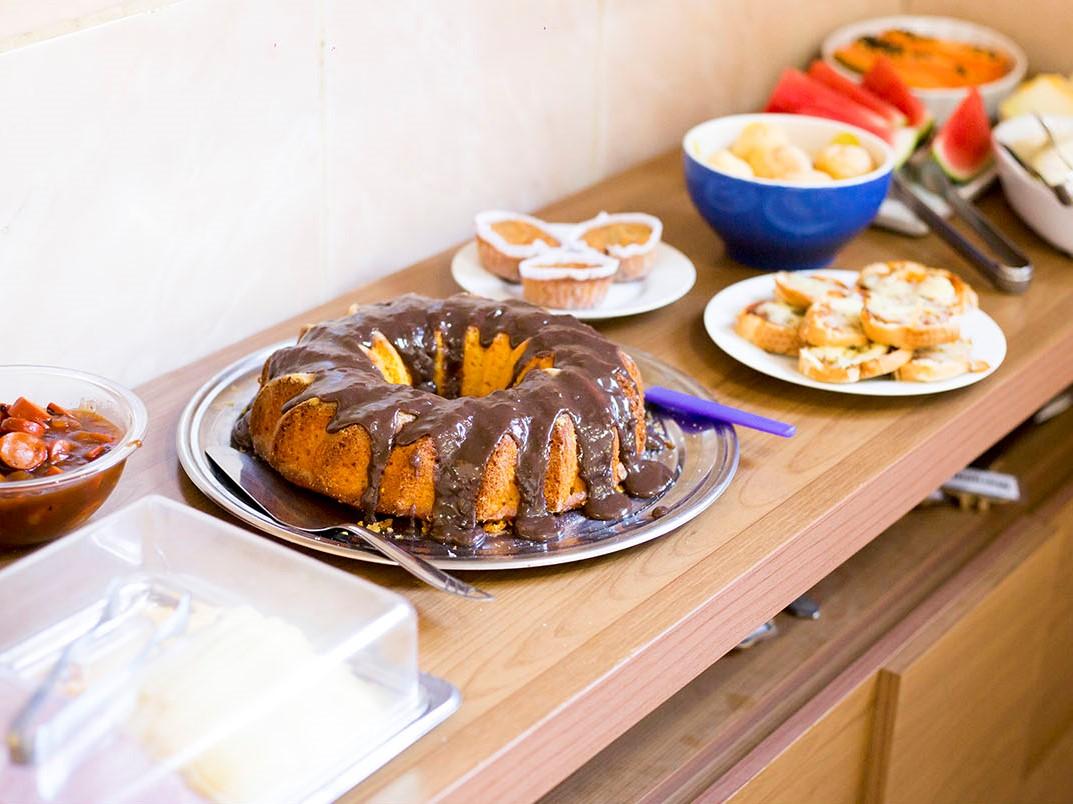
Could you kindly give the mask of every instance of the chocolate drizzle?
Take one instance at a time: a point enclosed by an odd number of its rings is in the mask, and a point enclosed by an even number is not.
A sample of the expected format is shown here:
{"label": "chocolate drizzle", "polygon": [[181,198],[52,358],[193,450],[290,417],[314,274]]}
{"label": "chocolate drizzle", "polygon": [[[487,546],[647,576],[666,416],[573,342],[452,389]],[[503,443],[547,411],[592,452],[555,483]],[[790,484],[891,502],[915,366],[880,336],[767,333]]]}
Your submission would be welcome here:
{"label": "chocolate drizzle", "polygon": [[[614,468],[619,460],[628,469],[624,487],[632,496],[656,497],[671,481],[669,469],[643,458],[644,436],[631,403],[639,394],[616,346],[572,316],[554,315],[522,302],[496,302],[462,294],[441,301],[410,294],[389,302],[361,307],[354,315],[311,327],[295,346],[278,350],[266,362],[263,381],[298,372],[314,374],[313,382],[285,405],[283,413],[313,398],[336,405],[329,432],[360,424],[369,434],[371,445],[368,483],[361,504],[368,518],[376,513],[381,479],[392,449],[430,437],[436,449],[435,498],[430,526],[433,539],[470,547],[482,539],[476,511],[482,473],[500,440],[508,434],[518,446],[516,477],[520,498],[514,531],[523,538],[548,541],[560,533],[556,517],[548,511],[543,490],[556,420],[567,414],[575,424],[579,473],[588,490],[584,513],[595,519],[618,519],[630,511],[629,499],[617,487]],[[469,327],[475,327],[482,347],[488,348],[498,333],[507,333],[512,349],[526,343],[515,363],[509,386],[480,397],[460,396],[465,339]],[[372,345],[375,332],[389,340],[411,373],[413,386],[388,384],[361,347]],[[550,358],[552,370],[531,370],[519,381],[520,372],[535,358]],[[435,386],[438,332],[443,370],[441,389]],[[236,437],[246,427],[244,416],[236,425]],[[616,433],[620,454],[614,454]]]}

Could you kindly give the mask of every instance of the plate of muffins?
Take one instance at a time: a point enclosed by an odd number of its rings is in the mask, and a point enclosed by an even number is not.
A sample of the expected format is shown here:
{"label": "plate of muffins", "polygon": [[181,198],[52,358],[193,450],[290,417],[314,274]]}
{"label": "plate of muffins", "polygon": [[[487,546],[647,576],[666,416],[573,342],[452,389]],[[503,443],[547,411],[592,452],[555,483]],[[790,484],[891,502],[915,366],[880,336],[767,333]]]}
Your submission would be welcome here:
{"label": "plate of muffins", "polygon": [[639,212],[603,213],[580,223],[552,223],[522,213],[494,210],[476,215],[476,237],[453,256],[452,276],[464,290],[495,300],[521,299],[555,312],[567,312],[581,319],[589,320],[634,315],[663,307],[686,295],[696,280],[694,263],[680,251],[662,241],[662,222],[654,216]]}
{"label": "plate of muffins", "polygon": [[979,308],[977,293],[961,277],[947,270],[906,261],[872,263],[859,271],[831,270],[766,274],[733,284],[712,298],[705,311],[704,322],[711,339],[728,355],[762,373],[798,385],[851,394],[877,396],[912,396],[947,391],[973,384],[992,374],[1005,359],[1006,341],[1000,326]]}

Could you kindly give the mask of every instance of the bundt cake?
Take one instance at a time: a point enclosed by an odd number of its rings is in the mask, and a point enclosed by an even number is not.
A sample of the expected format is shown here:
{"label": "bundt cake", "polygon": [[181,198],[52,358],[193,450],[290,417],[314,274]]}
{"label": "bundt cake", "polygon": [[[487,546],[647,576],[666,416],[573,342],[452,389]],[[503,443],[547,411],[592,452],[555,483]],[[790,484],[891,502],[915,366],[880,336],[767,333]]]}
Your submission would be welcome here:
{"label": "bundt cake", "polygon": [[523,539],[550,540],[559,535],[558,513],[579,508],[590,518],[612,520],[630,511],[628,496],[656,497],[672,479],[663,464],[643,459],[646,437],[642,380],[631,358],[593,329],[568,315],[554,315],[523,302],[496,302],[460,293],[442,301],[410,294],[388,302],[352,308],[350,316],[306,328],[295,345],[275,351],[265,362],[256,396],[236,425],[235,437],[292,482],[363,509],[367,523],[378,514],[423,519],[430,538],[458,546],[477,546],[487,529],[506,523]]}

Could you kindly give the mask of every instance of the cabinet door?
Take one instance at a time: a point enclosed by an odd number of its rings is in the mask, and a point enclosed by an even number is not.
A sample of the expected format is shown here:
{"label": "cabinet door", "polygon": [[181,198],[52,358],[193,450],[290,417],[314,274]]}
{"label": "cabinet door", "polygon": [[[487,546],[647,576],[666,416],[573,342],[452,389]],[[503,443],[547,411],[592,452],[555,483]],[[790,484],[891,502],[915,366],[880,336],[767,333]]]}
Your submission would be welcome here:
{"label": "cabinet door", "polygon": [[978,578],[953,598],[950,605],[893,657],[880,672],[877,694],[877,770],[872,795],[885,802],[915,804],[926,802],[987,802],[991,804],[1020,801],[1032,739],[1030,725],[1036,708],[1063,540],[1044,522],[1027,520],[1016,543],[1026,552]]}
{"label": "cabinet door", "polygon": [[822,802],[826,804],[855,804],[861,800],[874,712],[876,680],[874,674],[843,698],[729,799],[734,804],[777,804],[781,802]]}
{"label": "cabinet door", "polygon": [[1051,595],[1048,627],[1043,649],[1040,679],[1030,719],[1025,790],[1021,800],[1026,804],[1073,804],[1073,489],[1068,489],[1064,496],[1039,513],[1059,532],[1060,552],[1054,588]]}

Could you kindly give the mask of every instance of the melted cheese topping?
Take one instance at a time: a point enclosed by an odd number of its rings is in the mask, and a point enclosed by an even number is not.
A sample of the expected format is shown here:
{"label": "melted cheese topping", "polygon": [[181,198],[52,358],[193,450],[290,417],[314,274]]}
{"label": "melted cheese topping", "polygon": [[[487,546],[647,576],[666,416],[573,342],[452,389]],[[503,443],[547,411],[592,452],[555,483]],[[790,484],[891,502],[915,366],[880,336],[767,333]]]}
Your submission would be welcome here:
{"label": "melted cheese topping", "polygon": [[938,302],[949,305],[957,302],[957,294],[954,286],[948,278],[942,275],[930,274],[918,285],[918,292],[924,298],[930,301]]}
{"label": "melted cheese topping", "polygon": [[896,295],[885,293],[876,293],[869,296],[867,303],[867,309],[872,316],[888,323],[906,323],[918,320],[921,316],[922,311],[920,305],[912,296]]}
{"label": "melted cheese topping", "polygon": [[845,290],[845,286],[836,279],[820,276],[810,276],[787,273],[780,273],[777,280],[783,284],[814,302],[824,297],[833,291]]}
{"label": "melted cheese topping", "polygon": [[835,347],[831,346],[821,347],[811,347],[802,350],[802,354],[815,359],[816,362],[824,365],[845,368],[857,365],[867,361],[880,358],[888,352],[889,346],[873,343],[866,346]]}
{"label": "melted cheese topping", "polygon": [[913,363],[926,363],[930,365],[937,365],[949,362],[968,362],[971,358],[971,342],[966,339],[918,350],[914,354]]}
{"label": "melted cheese topping", "polygon": [[766,301],[756,306],[754,312],[769,322],[781,327],[798,327],[803,317],[793,308],[778,301]]}

